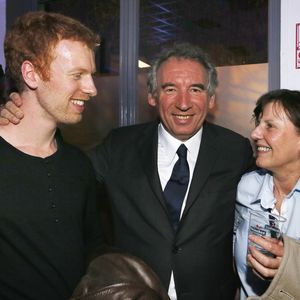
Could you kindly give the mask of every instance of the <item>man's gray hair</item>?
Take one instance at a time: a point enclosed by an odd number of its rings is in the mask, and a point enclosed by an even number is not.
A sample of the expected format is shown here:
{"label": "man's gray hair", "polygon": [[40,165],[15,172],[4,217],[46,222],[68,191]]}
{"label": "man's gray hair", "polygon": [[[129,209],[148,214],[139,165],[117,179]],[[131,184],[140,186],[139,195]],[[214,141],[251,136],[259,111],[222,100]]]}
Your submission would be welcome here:
{"label": "man's gray hair", "polygon": [[147,87],[148,85],[148,91],[152,96],[156,96],[157,88],[157,72],[162,63],[173,57],[176,58],[194,60],[198,62],[207,70],[208,76],[208,85],[207,87],[208,95],[211,96],[215,94],[215,90],[218,84],[217,73],[214,65],[200,47],[193,45],[189,43],[177,43],[173,47],[165,49],[159,54],[153,62],[150,70],[148,74]]}

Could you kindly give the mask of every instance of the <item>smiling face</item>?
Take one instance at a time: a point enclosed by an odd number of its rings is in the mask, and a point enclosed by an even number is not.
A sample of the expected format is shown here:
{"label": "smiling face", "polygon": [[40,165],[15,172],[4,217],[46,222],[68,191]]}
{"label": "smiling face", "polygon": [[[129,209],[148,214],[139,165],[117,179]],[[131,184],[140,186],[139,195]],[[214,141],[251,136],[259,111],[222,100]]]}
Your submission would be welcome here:
{"label": "smiling face", "polygon": [[208,74],[204,67],[198,62],[194,60],[178,58],[173,57],[162,63],[157,72],[157,88],[156,95],[148,95],[148,103],[152,106],[157,106],[162,123],[168,132],[177,139],[184,141],[196,134],[202,126],[209,110],[213,108],[215,103],[215,96],[208,96],[207,90],[208,82]]}
{"label": "smiling face", "polygon": [[257,156],[256,162],[257,166],[267,169],[275,173],[281,171],[290,172],[293,170],[299,170],[300,164],[300,135],[293,123],[289,119],[284,110],[281,104],[272,102],[266,105],[260,118],[259,123],[256,128],[252,131],[251,136],[255,143],[256,144]]}
{"label": "smiling face", "polygon": [[39,75],[36,92],[38,101],[44,112],[44,117],[59,123],[71,124],[79,122],[82,118],[85,103],[89,100],[91,96],[95,96],[97,93],[92,76],[95,71],[94,52],[81,42],[70,40],[61,40],[53,50],[53,55],[54,59],[50,65],[50,81],[44,81]]}

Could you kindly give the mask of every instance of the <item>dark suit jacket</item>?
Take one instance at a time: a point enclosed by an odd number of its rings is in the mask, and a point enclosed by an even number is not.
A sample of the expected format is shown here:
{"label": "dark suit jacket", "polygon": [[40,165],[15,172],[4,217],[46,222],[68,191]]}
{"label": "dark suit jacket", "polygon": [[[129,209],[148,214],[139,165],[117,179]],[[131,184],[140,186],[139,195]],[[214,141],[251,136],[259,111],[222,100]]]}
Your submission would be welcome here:
{"label": "dark suit jacket", "polygon": [[208,300],[221,299],[228,300],[233,299],[234,287],[234,280],[232,256],[232,233],[237,185],[241,176],[253,163],[252,151],[249,140],[227,129],[207,123],[204,124],[202,140],[197,161],[184,212],[176,235],[170,223],[159,178],[157,167],[157,145],[158,141],[157,122],[114,129],[102,145],[92,151],[91,156],[96,172],[97,178],[108,195],[112,211],[113,219],[114,241],[115,245],[124,251],[141,258],[157,273],[165,287],[168,288],[171,273],[173,269],[178,300]]}

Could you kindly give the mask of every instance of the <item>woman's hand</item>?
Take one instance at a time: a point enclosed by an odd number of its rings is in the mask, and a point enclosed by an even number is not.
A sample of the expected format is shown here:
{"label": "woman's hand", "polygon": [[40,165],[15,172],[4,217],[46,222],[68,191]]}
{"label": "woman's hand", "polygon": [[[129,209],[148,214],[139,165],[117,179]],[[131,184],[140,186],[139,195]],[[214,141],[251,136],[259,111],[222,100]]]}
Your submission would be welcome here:
{"label": "woman's hand", "polygon": [[253,235],[249,235],[249,240],[260,246],[269,252],[274,255],[274,257],[268,256],[262,253],[257,249],[253,246],[249,246],[250,252],[247,257],[249,266],[253,268],[253,270],[256,274],[264,279],[269,278],[273,278],[277,272],[279,268],[284,252],[284,245],[282,240],[271,238],[265,238]]}

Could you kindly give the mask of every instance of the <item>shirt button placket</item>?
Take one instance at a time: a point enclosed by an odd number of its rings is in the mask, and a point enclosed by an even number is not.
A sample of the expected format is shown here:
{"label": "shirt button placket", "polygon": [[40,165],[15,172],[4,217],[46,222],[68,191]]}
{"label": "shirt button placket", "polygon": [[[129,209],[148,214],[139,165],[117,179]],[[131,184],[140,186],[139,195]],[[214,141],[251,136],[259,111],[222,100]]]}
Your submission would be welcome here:
{"label": "shirt button placket", "polygon": [[50,208],[51,209],[50,213],[55,223],[59,223],[59,219],[57,215],[57,209],[56,211],[57,206],[55,200],[55,186],[53,182],[53,178],[51,170],[51,164],[50,160],[46,158],[45,161],[46,174],[48,183],[48,196]]}

